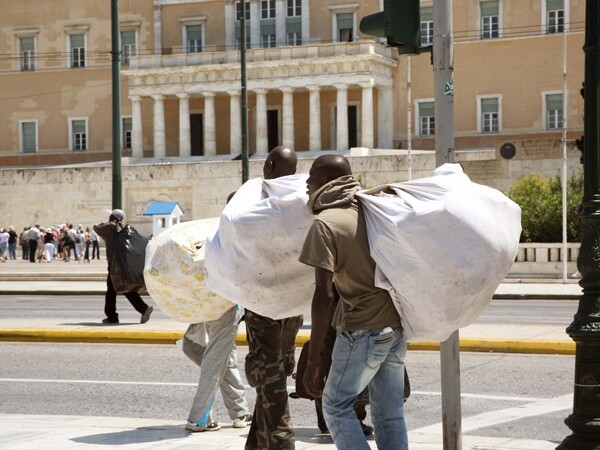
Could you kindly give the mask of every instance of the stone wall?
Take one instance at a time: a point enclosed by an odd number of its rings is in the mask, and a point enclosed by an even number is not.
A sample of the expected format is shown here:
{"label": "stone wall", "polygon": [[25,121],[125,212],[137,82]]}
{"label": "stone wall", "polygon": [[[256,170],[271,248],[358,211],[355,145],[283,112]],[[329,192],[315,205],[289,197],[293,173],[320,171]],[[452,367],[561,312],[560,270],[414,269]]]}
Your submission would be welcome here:
{"label": "stone wall", "polygon": [[[112,174],[110,161],[85,165],[43,168],[0,169],[0,228],[14,225],[17,230],[35,223],[46,226],[68,222],[90,226],[107,219],[106,210],[111,208]],[[151,201],[177,201],[184,211],[182,221],[218,216],[222,210],[228,194],[239,188],[241,181],[241,162],[227,158],[220,160],[207,160],[203,158],[148,160],[123,159],[122,176],[122,205],[128,216],[128,220],[144,234],[151,235],[151,218],[142,215]],[[496,150],[458,152],[457,159],[474,181],[506,191],[512,182],[533,170],[549,176],[560,174],[561,154],[555,148],[546,146],[543,154],[540,149],[531,152],[519,151],[513,160],[502,159]],[[405,150],[392,151],[374,150],[361,152],[360,148],[353,153],[368,156],[349,156],[355,174],[366,188],[382,184],[408,180],[408,156]],[[412,179],[428,176],[435,163],[433,152],[412,151]],[[300,152],[298,172],[308,172],[316,153]],[[261,177],[264,158],[252,157],[249,163],[250,177]],[[569,150],[569,170],[572,174],[580,169],[578,150]]]}

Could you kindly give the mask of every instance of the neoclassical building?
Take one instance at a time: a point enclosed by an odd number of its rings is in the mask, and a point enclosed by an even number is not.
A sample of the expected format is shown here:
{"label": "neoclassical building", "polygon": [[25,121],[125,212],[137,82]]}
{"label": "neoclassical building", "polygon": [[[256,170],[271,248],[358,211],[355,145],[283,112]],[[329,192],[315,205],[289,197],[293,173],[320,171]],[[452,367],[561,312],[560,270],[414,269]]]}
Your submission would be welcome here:
{"label": "neoclassical building", "polygon": [[[264,154],[278,144],[300,151],[343,150],[355,147],[390,149],[411,147],[430,150],[434,145],[435,130],[432,55],[399,56],[396,51],[359,32],[360,18],[382,9],[382,0],[247,0],[245,14],[247,45],[248,113],[248,138],[250,153]],[[233,0],[123,0],[119,1],[122,72],[121,126],[123,155],[135,158],[228,158],[241,152],[241,70],[239,49],[242,13],[240,3]],[[583,133],[583,104],[579,91],[583,80],[584,0],[454,0],[454,88],[456,149],[497,149],[505,142],[515,143],[518,152],[533,148],[544,159],[544,142],[554,149],[566,120],[570,144]],[[0,167],[52,165],[110,160],[111,150],[110,5],[106,2],[71,0],[24,0],[4,4],[0,22]],[[434,35],[433,0],[421,0],[422,45],[430,45]],[[563,89],[563,50],[567,57],[567,89]]]}

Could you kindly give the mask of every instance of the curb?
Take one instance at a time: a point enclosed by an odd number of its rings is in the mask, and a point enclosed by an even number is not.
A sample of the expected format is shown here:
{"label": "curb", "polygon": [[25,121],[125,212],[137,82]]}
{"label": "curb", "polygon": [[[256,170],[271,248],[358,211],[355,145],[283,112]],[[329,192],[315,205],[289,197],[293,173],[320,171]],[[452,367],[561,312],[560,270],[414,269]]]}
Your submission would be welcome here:
{"label": "curb", "polygon": [[[177,331],[113,331],[79,330],[37,329],[0,329],[0,342],[54,342],[71,343],[138,344],[174,344],[178,340],[183,338],[183,332]],[[506,353],[575,355],[575,342],[561,341],[550,341],[483,339],[459,339],[460,350],[466,352],[493,352]],[[437,351],[440,347],[439,342],[408,342],[408,349],[418,351]],[[295,343],[297,347],[301,347],[310,337],[309,332],[301,332],[297,337]],[[237,345],[247,345],[246,333],[237,333],[236,340]]]}

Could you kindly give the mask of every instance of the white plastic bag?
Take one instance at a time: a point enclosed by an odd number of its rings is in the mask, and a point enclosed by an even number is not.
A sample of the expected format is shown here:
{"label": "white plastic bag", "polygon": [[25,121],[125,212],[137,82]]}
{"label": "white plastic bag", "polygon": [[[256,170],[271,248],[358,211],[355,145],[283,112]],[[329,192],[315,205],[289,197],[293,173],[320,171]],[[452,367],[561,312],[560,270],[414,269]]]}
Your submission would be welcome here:
{"label": "white plastic bag", "polygon": [[221,215],[218,228],[207,240],[206,251],[207,284],[215,292],[256,313],[275,319],[280,319],[309,312],[314,288],[314,270],[298,261],[298,256],[313,218],[307,211],[306,173],[267,180],[261,178],[251,179],[242,186],[227,205]]}
{"label": "white plastic bag", "polygon": [[490,301],[495,291],[507,274],[516,257],[521,230],[519,207],[499,191],[470,181],[458,164],[446,164],[435,170],[433,177],[389,185],[393,195],[381,193],[382,187],[357,193],[364,206],[371,252],[378,269],[376,285],[389,290],[402,320],[406,335],[411,341],[425,340],[444,341],[454,330],[471,324]]}
{"label": "white plastic bag", "polygon": [[163,311],[172,318],[179,321],[193,324],[217,319],[235,304],[219,296],[209,289],[205,282],[205,272],[204,258],[206,237],[210,230],[216,227],[218,223],[218,218],[211,218],[182,223],[172,226],[151,239],[147,247],[144,274],[146,285],[149,293]]}

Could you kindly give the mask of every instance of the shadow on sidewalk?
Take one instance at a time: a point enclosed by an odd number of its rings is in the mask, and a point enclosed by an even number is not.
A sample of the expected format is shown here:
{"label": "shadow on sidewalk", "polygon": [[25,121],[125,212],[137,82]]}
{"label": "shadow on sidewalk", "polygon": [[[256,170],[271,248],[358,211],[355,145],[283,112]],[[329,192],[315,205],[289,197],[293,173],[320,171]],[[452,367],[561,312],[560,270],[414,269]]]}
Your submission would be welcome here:
{"label": "shadow on sidewalk", "polygon": [[164,426],[159,426],[143,427],[116,432],[102,433],[78,437],[70,440],[75,442],[87,444],[113,446],[140,443],[148,443],[164,441],[174,439],[181,439],[189,437],[190,433],[185,431],[184,426],[166,425]]}
{"label": "shadow on sidewalk", "polygon": [[78,326],[95,327],[108,328],[125,326],[138,325],[144,325],[137,322],[133,322],[135,321],[130,322],[110,323],[103,323],[100,321],[96,322],[92,322],[70,323],[62,323],[58,325],[63,326]]}

